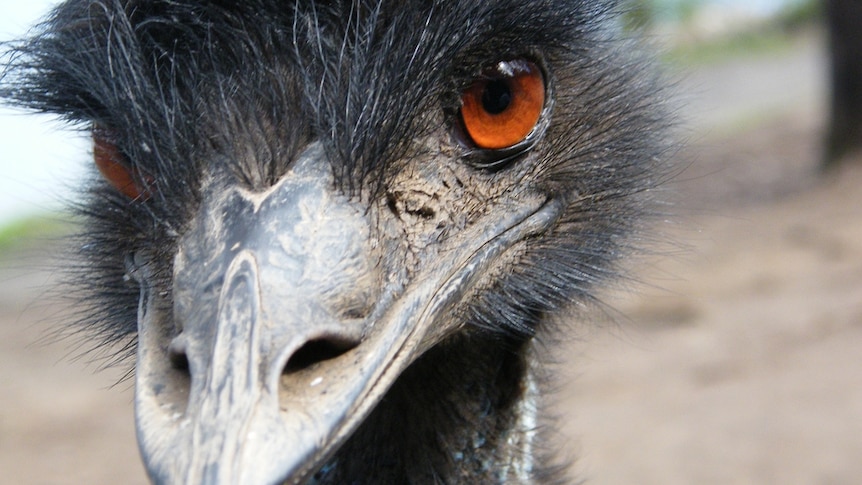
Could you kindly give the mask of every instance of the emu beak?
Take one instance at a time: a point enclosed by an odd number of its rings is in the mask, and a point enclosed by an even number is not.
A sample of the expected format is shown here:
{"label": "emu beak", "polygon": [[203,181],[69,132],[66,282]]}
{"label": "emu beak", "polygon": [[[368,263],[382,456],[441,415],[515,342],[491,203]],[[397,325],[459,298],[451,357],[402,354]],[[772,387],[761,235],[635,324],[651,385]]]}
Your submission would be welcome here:
{"label": "emu beak", "polygon": [[262,195],[214,182],[206,187],[200,212],[180,241],[173,272],[173,295],[152,292],[157,275],[149,274],[145,256],[137,255],[134,274],[141,283],[136,386],[136,416],[140,448],[151,477],[157,483],[257,484],[306,482],[356,428],[405,368],[426,350],[457,329],[451,310],[488,266],[514,244],[549,228],[560,214],[560,204],[537,199],[510,206],[490,222],[468,226],[433,262],[409,278],[392,265],[400,246],[375,232],[383,223],[372,219],[366,207],[337,193],[320,145],[312,145],[278,184]]}

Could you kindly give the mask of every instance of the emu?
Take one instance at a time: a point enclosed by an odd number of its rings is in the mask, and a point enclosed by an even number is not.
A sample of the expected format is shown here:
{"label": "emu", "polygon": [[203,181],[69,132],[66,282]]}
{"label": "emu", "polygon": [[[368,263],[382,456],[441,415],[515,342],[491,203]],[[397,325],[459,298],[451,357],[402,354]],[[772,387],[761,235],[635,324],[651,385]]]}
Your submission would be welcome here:
{"label": "emu", "polygon": [[667,135],[660,85],[647,60],[620,34],[617,3],[591,0],[402,1],[66,0],[32,36],[9,49],[1,94],[10,103],[57,115],[93,135],[93,175],[77,208],[86,222],[69,269],[82,319],[74,324],[91,335],[96,346],[121,343],[120,359],[134,361],[136,418],[139,446],[149,474],[155,483],[543,483],[562,478],[544,437],[540,340],[555,332],[550,315],[596,302],[596,288],[620,275],[620,258],[636,250],[643,221],[651,212],[651,193],[666,174]]}

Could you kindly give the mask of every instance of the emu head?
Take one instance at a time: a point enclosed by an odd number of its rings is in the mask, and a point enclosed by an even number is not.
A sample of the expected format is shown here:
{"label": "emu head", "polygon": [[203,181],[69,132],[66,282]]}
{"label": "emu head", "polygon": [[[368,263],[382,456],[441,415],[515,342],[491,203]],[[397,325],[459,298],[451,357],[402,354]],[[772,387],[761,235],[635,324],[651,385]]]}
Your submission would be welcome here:
{"label": "emu head", "polygon": [[[613,5],[595,1],[373,2],[146,0],[69,0],[59,6],[33,39],[15,47],[3,94],[35,110],[57,113],[93,133],[95,170],[81,211],[88,223],[75,272],[81,303],[89,315],[79,323],[106,342],[125,341],[135,352],[136,415],[140,446],[150,475],[160,483],[299,483],[334,463],[330,460],[420,360],[437,388],[461,397],[510,379],[514,398],[524,397],[527,364],[508,367],[497,381],[460,382],[493,359],[519,354],[544,324],[544,316],[568,305],[589,303],[595,285],[613,274],[643,211],[643,194],[654,186],[664,145],[652,78],[627,44],[614,41]],[[433,351],[465,338],[474,343],[449,353]]]}

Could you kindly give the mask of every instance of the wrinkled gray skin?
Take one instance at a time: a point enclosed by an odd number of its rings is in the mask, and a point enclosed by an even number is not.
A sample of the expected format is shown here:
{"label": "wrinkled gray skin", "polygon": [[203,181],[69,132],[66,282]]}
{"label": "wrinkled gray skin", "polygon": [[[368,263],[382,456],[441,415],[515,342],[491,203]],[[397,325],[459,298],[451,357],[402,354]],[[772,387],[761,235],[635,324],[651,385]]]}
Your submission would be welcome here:
{"label": "wrinkled gray skin", "polygon": [[[334,190],[323,150],[312,144],[279,183],[264,193],[254,193],[210,180],[198,219],[182,240],[174,267],[173,323],[182,331],[175,338],[168,332],[171,309],[156,295],[145,292],[141,296],[136,393],[139,441],[155,481],[193,483],[270,483],[286,476],[301,483],[322,459],[350,434],[408,365],[424,352],[458,329],[459,320],[446,317],[469,289],[524,239],[539,235],[556,221],[562,205],[535,193],[476,195],[453,189],[468,172],[442,157],[438,160],[447,170],[405,170],[403,199],[370,211]],[[480,201],[485,209],[467,227],[463,207]],[[437,245],[441,228],[455,233]],[[138,277],[146,282],[145,265],[139,261]],[[423,215],[411,215],[410,205],[423,208]],[[404,267],[417,268],[415,274],[405,274]],[[404,241],[405,226],[411,239]]]}

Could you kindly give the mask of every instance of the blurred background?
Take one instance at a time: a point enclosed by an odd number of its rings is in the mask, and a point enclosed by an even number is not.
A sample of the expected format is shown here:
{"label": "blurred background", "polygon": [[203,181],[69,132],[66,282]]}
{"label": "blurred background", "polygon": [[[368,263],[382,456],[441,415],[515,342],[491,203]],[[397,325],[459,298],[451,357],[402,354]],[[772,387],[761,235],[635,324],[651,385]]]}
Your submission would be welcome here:
{"label": "blurred background", "polygon": [[[603,299],[615,310],[610,319],[573,324],[574,337],[559,350],[560,389],[553,401],[564,436],[557,445],[563,455],[578,456],[572,475],[595,484],[862,484],[862,155],[861,89],[862,23],[860,0],[831,0],[831,31],[825,2],[814,0],[632,0],[622,29],[644,29],[646,40],[656,45],[677,97],[680,174],[666,185],[669,219],[656,223],[656,255],[635,260],[631,267],[634,284],[608,291]],[[74,338],[57,342],[51,335],[56,323],[73,312],[44,297],[44,289],[56,276],[42,261],[75,226],[61,208],[90,166],[88,139],[56,121],[5,108],[0,113],[0,394],[0,484],[146,483],[134,442],[131,382],[121,380],[124,369],[100,370],[100,362],[85,355]],[[19,38],[49,9],[52,2],[1,0],[0,40]]]}

